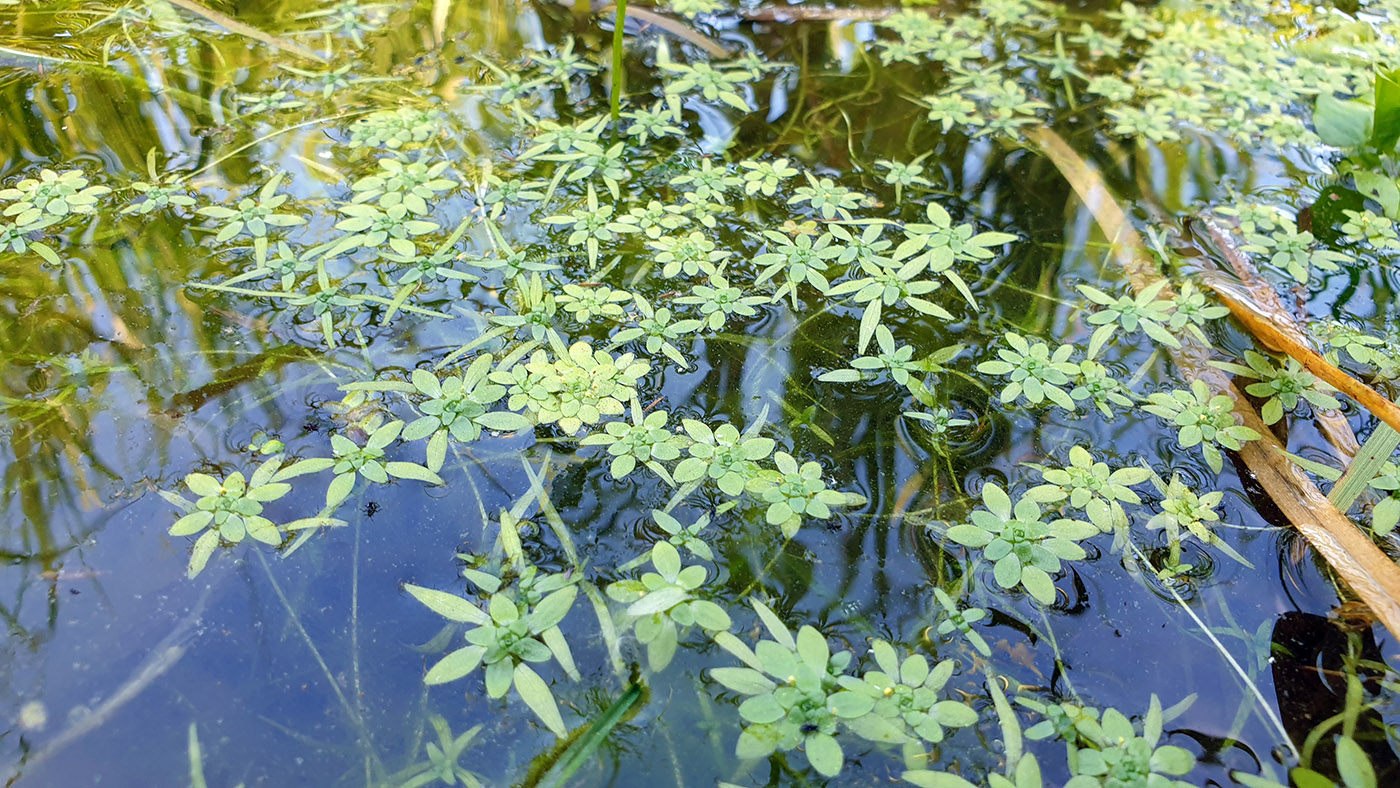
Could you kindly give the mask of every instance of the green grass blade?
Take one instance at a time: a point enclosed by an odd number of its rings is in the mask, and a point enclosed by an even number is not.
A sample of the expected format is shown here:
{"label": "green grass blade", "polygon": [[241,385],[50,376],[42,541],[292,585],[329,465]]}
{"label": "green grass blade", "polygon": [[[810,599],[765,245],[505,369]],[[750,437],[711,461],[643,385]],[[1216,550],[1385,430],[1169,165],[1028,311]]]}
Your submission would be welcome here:
{"label": "green grass blade", "polygon": [[188,730],[188,754],[190,765],[190,778],[191,788],[208,788],[204,774],[201,748],[199,743],[196,724],[192,722]]}
{"label": "green grass blade", "polygon": [[542,788],[560,788],[568,784],[568,780],[589,760],[604,742],[614,727],[621,722],[635,704],[642,698],[644,690],[639,683],[632,683],[620,697],[604,711],[602,715],[590,724],[587,730],[570,744],[538,784]]}
{"label": "green grass blade", "polygon": [[616,123],[620,117],[620,107],[624,81],[623,62],[624,25],[627,11],[627,0],[617,0],[612,43],[612,65],[610,107],[611,120]]}
{"label": "green grass blade", "polygon": [[1366,441],[1346,472],[1330,491],[1328,497],[1340,512],[1347,512],[1363,492],[1385,462],[1389,460],[1400,445],[1400,433],[1386,424],[1381,423]]}

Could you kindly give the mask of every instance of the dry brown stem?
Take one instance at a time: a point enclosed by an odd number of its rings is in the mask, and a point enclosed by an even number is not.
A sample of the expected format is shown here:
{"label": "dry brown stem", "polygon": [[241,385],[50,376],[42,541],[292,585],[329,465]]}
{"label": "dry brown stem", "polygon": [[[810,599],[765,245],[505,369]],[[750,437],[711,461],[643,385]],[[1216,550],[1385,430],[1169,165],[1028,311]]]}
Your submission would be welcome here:
{"label": "dry brown stem", "polygon": [[[1259,273],[1247,256],[1240,252],[1230,232],[1206,219],[1204,224],[1217,248],[1237,277],[1237,283],[1226,280],[1216,271],[1209,269],[1201,272],[1200,280],[1222,296],[1222,301],[1262,344],[1276,351],[1286,353],[1311,370],[1310,359],[1297,355],[1304,349],[1313,350],[1308,334],[1284,305],[1277,292]],[[1358,439],[1344,416],[1335,410],[1315,410],[1315,419],[1324,435],[1341,456],[1344,464],[1350,464],[1360,449]],[[1274,346],[1269,340],[1270,329],[1280,332],[1286,341],[1283,347]],[[1334,375],[1345,375],[1315,353],[1309,354],[1334,370]],[[1267,321],[1271,326],[1255,328],[1255,321]],[[1232,298],[1225,290],[1233,290],[1236,294]]]}
{"label": "dry brown stem", "polygon": [[[1322,494],[1315,484],[1288,459],[1282,446],[1266,426],[1248,399],[1218,370],[1204,363],[1210,352],[1188,336],[1182,338],[1182,349],[1171,354],[1181,374],[1204,381],[1215,391],[1230,396],[1243,423],[1261,435],[1259,440],[1247,442],[1238,454],[1258,482],[1291,523],[1393,635],[1400,637],[1400,568]],[[1090,211],[1113,247],[1113,255],[1136,291],[1160,281],[1161,275],[1142,241],[1096,169],[1082,158],[1053,129],[1030,129],[1026,135],[1054,163]],[[1245,327],[1267,332],[1260,342],[1270,345],[1286,340],[1286,333],[1266,321],[1257,321]],[[1351,393],[1317,372],[1314,373],[1346,393]],[[1173,296],[1169,288],[1163,290],[1162,297]],[[1375,398],[1385,399],[1363,385]]]}

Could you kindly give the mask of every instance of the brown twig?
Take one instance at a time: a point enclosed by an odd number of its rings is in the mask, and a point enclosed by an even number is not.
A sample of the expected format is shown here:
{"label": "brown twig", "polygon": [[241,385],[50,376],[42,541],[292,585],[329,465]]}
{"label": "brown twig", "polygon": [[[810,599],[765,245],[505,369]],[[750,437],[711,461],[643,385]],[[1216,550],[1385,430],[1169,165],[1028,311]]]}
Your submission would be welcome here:
{"label": "brown twig", "polygon": [[[730,53],[728,49],[718,42],[700,33],[687,23],[645,8],[636,7],[629,3],[625,10],[625,15],[643,24],[655,27],[703,49],[709,54],[716,57],[727,57]],[[597,13],[608,14],[615,11],[616,5],[609,3],[596,8]]]}
{"label": "brown twig", "polygon": [[1376,391],[1332,364],[1308,345],[1304,339],[1280,325],[1277,317],[1260,311],[1254,303],[1247,300],[1248,294],[1232,286],[1230,281],[1203,271],[1202,281],[1214,291],[1219,299],[1246,328],[1254,336],[1266,347],[1285,354],[1301,363],[1306,370],[1356,401],[1387,425],[1400,432],[1400,407]]}
{"label": "brown twig", "polygon": [[325,56],[291,40],[270,34],[193,0],[168,0],[171,4],[197,15],[235,34],[256,40],[280,50],[322,63],[329,62]]}
{"label": "brown twig", "polygon": [[[1248,257],[1240,251],[1231,232],[1208,219],[1202,220],[1215,246],[1250,297],[1242,302],[1246,306],[1252,305],[1261,318],[1265,315],[1272,317],[1277,328],[1300,347],[1312,347],[1307,333],[1283,303],[1277,292],[1260,274]],[[1315,408],[1315,418],[1323,434],[1340,455],[1344,463],[1350,463],[1360,450],[1360,444],[1347,419],[1338,411]],[[1208,270],[1202,277],[1207,285],[1216,274]],[[1236,317],[1245,322],[1246,318],[1236,311]],[[1256,339],[1265,340],[1256,333]]]}
{"label": "brown twig", "polygon": [[887,19],[908,9],[902,8],[831,8],[799,6],[789,7],[764,7],[736,10],[736,15],[747,21],[801,22],[806,21],[865,21]]}
{"label": "brown twig", "polygon": [[[1368,607],[1392,634],[1400,637],[1400,568],[1323,495],[1313,482],[1292,464],[1278,440],[1273,436],[1247,398],[1219,370],[1208,365],[1209,350],[1188,336],[1183,338],[1181,349],[1172,352],[1173,361],[1184,376],[1205,382],[1215,391],[1229,395],[1242,422],[1262,437],[1245,443],[1239,455],[1262,487],[1297,530]],[[1137,292],[1162,280],[1140,236],[1128,222],[1123,211],[1097,171],[1050,128],[1031,129],[1025,133],[1057,167],[1088,208],[1112,246],[1114,257]],[[1270,337],[1271,342],[1282,341],[1284,334],[1276,330]],[[1170,298],[1174,294],[1166,287],[1159,297]]]}

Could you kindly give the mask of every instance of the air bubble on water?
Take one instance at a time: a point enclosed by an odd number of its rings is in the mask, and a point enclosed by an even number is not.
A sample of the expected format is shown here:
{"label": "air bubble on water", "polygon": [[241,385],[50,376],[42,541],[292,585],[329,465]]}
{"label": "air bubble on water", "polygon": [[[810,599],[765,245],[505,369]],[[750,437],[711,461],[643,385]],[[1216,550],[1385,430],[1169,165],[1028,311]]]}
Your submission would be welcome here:
{"label": "air bubble on water", "polygon": [[25,731],[34,732],[40,731],[47,725],[48,715],[46,706],[42,701],[34,700],[26,703],[20,708],[18,721],[19,727]]}

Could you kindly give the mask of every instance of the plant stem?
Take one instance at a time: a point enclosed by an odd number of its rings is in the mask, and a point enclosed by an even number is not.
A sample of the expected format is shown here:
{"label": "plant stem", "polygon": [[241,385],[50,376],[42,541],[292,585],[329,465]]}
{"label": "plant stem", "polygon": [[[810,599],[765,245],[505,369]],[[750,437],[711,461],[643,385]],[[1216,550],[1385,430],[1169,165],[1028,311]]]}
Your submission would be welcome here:
{"label": "plant stem", "polygon": [[363,715],[364,710],[361,700],[365,695],[362,689],[359,653],[359,573],[361,538],[361,521],[357,517],[354,528],[353,555],[351,581],[352,585],[351,614],[350,618],[352,691],[357,713]]}
{"label": "plant stem", "polygon": [[383,767],[371,744],[371,737],[362,717],[344,694],[328,666],[275,577],[265,556],[259,551],[255,551],[271,586],[287,612],[291,622],[311,652],[314,659],[321,670],[327,683],[339,702],[359,737],[358,745],[376,773],[383,773]]}
{"label": "plant stem", "polygon": [[[1305,763],[1302,755],[1291,739],[1276,711],[1267,701],[1258,687],[1251,679],[1248,674],[1205,623],[1186,603],[1171,585],[1164,583],[1163,587],[1167,590],[1177,604],[1192,620],[1200,630],[1210,641],[1236,674],[1241,679],[1260,706],[1264,714],[1279,734],[1281,739],[1295,759]],[[1134,543],[1129,545],[1143,565],[1150,566],[1150,562]]]}
{"label": "plant stem", "polygon": [[1022,754],[1022,732],[1014,711],[999,684],[1000,677],[994,673],[989,665],[983,664],[983,671],[989,693],[992,699],[1002,733],[1008,773],[1012,773]]}
{"label": "plant stem", "polygon": [[627,0],[617,0],[612,45],[612,80],[610,102],[611,119],[615,123],[620,119],[620,105],[623,88],[623,41],[624,25],[626,14]]}

